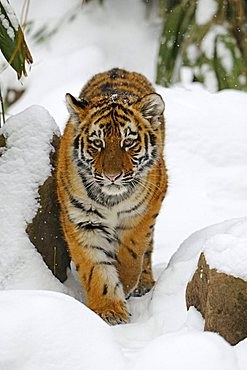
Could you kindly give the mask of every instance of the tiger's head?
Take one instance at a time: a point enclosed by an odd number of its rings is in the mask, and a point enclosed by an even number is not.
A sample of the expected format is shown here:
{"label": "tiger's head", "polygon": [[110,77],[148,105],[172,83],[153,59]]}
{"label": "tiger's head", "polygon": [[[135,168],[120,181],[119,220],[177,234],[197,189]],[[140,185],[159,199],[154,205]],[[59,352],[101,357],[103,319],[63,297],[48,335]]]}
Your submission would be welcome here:
{"label": "tiger's head", "polygon": [[80,175],[91,196],[97,196],[104,203],[117,203],[128,196],[136,187],[156,162],[162,152],[163,140],[160,128],[164,123],[163,115],[164,107],[164,101],[159,94],[151,93],[136,101],[132,102],[115,94],[111,96],[96,98],[89,102],[82,98],[76,98],[69,94],[66,94],[67,107],[71,116],[70,121],[74,126],[73,158],[79,170]]}

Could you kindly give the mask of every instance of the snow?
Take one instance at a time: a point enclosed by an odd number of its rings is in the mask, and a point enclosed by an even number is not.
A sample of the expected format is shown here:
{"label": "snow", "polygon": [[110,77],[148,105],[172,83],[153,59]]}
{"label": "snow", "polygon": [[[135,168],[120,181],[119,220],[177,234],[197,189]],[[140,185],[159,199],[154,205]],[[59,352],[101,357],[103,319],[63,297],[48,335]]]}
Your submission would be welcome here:
{"label": "snow", "polygon": [[211,268],[215,268],[219,271],[247,281],[247,273],[246,269],[247,263],[247,220],[241,224],[241,235],[235,235],[234,230],[230,233],[219,234],[209,239],[205,245],[205,256],[208,263]]}
{"label": "snow", "polygon": [[[2,85],[28,89],[21,99],[8,110],[9,119],[4,127],[8,149],[0,159],[0,286],[0,370],[109,369],[157,369],[178,370],[182,369],[243,370],[247,368],[247,339],[232,347],[217,334],[203,332],[204,320],[193,307],[187,312],[185,301],[185,290],[195,271],[200,253],[204,250],[207,257],[218,270],[232,273],[244,278],[247,270],[244,249],[247,226],[246,212],[247,206],[247,145],[247,93],[229,90],[214,94],[207,91],[199,84],[192,84],[185,69],[186,83],[167,89],[157,86],[157,92],[163,96],[166,104],[166,158],[169,174],[169,190],[157,222],[155,233],[154,270],[157,282],[154,290],[143,297],[128,299],[128,309],[132,315],[130,324],[110,327],[81,303],[69,296],[80,296],[77,277],[71,274],[66,284],[59,283],[47,268],[25,233],[26,223],[32,219],[38,204],[36,199],[39,186],[50,173],[49,159],[50,141],[54,131],[58,133],[53,117],[62,132],[68,116],[64,97],[67,92],[78,95],[83,84],[94,74],[116,66],[143,73],[153,82],[155,74],[155,58],[157,54],[160,22],[146,19],[143,2],[106,0],[103,7],[96,6],[97,2],[91,2],[81,8],[81,0],[63,0],[45,1],[31,0],[29,17],[35,21],[33,33],[47,21],[50,30],[59,23],[58,31],[44,44],[34,44],[32,33],[25,36],[35,61],[30,76],[19,85],[12,70],[6,70],[2,75]],[[220,29],[213,31],[209,39],[204,41],[205,51],[210,52],[216,34],[222,33]],[[21,2],[14,0],[13,4],[17,14],[21,12]],[[76,19],[69,22],[73,9],[76,9]],[[27,108],[34,104],[42,105]]]}
{"label": "snow", "polygon": [[0,12],[0,19],[1,23],[6,30],[9,37],[13,40],[14,40],[15,34],[13,29],[10,25],[9,21],[7,19],[4,15],[4,14]]}
{"label": "snow", "polygon": [[188,58],[191,63],[195,63],[198,58],[200,54],[200,52],[198,48],[195,44],[190,44],[187,48],[187,54]]}
{"label": "snow", "polygon": [[15,31],[18,31],[19,25],[18,19],[17,18],[13,9],[9,3],[8,0],[1,0],[1,4],[3,7],[10,21],[12,26],[14,27]]}
{"label": "snow", "polygon": [[133,370],[140,370],[138,369],[148,370],[152,368],[156,370],[164,370],[170,363],[169,370],[199,370],[213,370],[217,369],[232,370],[237,369],[237,359],[233,354],[230,345],[226,344],[219,336],[213,333],[203,333],[182,331],[178,333],[167,334],[159,337],[153,341],[141,351],[133,366]]}
{"label": "snow", "polygon": [[238,362],[239,370],[246,370],[246,351],[247,339],[246,339],[242,341],[235,347],[235,352],[237,356],[238,360]]}
{"label": "snow", "polygon": [[199,25],[203,25],[209,22],[216,13],[217,11],[218,6],[217,5],[217,1],[213,0],[198,0],[197,2],[197,6],[195,15],[196,23]]}
{"label": "snow", "polygon": [[227,73],[228,71],[229,75],[233,69],[233,58],[230,51],[223,42],[219,42],[218,44],[217,42],[217,53],[219,57],[221,60],[223,66]]}
{"label": "snow", "polygon": [[208,64],[204,64],[201,66],[201,70],[203,77],[204,75],[204,83],[207,89],[211,92],[216,92],[218,89],[218,82],[215,71],[211,69],[209,65]]}
{"label": "snow", "polygon": [[5,291],[0,293],[0,305],[1,309],[0,322],[1,331],[0,344],[0,370],[66,370],[70,369],[77,370],[85,369],[90,370],[113,369],[119,370],[123,369],[123,356],[119,347],[114,341],[113,335],[110,327],[93,312],[73,298],[58,293],[41,291]]}
{"label": "snow", "polygon": [[207,33],[205,37],[203,39],[201,45],[201,49],[205,54],[208,59],[213,59],[215,50],[215,42],[216,38],[220,35],[225,35],[227,34],[226,29],[222,26],[213,24],[210,29]]}
{"label": "snow", "polygon": [[239,77],[239,81],[242,85],[246,83],[246,77],[244,75],[240,75]]}

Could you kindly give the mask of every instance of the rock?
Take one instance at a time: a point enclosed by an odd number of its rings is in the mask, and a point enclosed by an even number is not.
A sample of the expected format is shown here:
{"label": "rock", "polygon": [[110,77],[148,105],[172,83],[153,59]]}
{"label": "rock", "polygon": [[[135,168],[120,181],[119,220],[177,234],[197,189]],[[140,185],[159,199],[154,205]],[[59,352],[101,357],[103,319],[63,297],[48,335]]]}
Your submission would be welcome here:
{"label": "rock", "polygon": [[247,337],[247,282],[233,276],[218,272],[216,269],[211,269],[207,262],[203,252],[199,259],[197,269],[191,281],[188,283],[186,291],[186,298],[187,308],[194,306],[200,311],[205,320],[204,330],[207,331],[217,332],[227,340],[230,344],[234,345]]}
{"label": "rock", "polygon": [[6,142],[5,138],[3,134],[1,134],[0,137],[0,146],[1,148],[6,146]]}
{"label": "rock", "polygon": [[6,140],[3,134],[1,134],[0,137],[0,156],[3,154],[6,148]]}
{"label": "rock", "polygon": [[59,136],[54,135],[52,143],[54,150],[50,154],[50,159],[52,166],[52,173],[39,189],[39,208],[31,224],[28,225],[26,230],[31,241],[42,256],[44,261],[56,277],[62,282],[66,281],[67,275],[67,269],[70,265],[70,258],[60,225],[59,216],[59,206],[56,193],[56,185],[54,171],[56,160],[58,144],[59,144]]}

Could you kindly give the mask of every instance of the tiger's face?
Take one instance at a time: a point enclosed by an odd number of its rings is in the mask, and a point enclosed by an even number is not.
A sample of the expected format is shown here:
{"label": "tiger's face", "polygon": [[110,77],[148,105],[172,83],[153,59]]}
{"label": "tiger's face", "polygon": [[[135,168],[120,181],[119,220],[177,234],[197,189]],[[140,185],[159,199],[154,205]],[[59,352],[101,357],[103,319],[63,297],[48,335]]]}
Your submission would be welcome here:
{"label": "tiger's face", "polygon": [[114,198],[115,202],[126,197],[141,183],[142,179],[152,167],[159,157],[159,146],[162,144],[158,128],[162,121],[164,107],[164,103],[160,95],[152,93],[134,103],[129,104],[119,99],[102,98],[96,102],[88,102],[83,99],[77,99],[68,94],[66,96],[68,107],[74,127],[75,136],[73,150],[73,159],[78,167],[85,186],[94,193],[98,193],[98,197],[103,197],[105,202],[107,197]]}

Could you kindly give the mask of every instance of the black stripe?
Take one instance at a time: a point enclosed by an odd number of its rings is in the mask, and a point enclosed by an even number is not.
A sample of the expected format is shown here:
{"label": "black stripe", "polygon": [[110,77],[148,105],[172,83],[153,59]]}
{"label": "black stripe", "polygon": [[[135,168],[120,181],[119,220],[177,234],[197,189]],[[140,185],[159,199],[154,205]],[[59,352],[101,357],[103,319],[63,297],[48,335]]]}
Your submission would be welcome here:
{"label": "black stripe", "polygon": [[132,116],[134,115],[133,111],[125,107],[120,104],[118,104],[117,102],[116,107],[123,111],[127,116],[128,114]]}
{"label": "black stripe", "polygon": [[145,196],[140,202],[130,209],[128,210],[120,211],[118,212],[118,216],[124,213],[130,213],[136,210],[146,201],[147,197]]}
{"label": "black stripe", "polygon": [[97,134],[96,130],[95,130],[91,132],[89,136],[89,138],[93,137],[93,136],[97,135]]}
{"label": "black stripe", "polygon": [[98,246],[94,246],[90,245],[91,246],[87,246],[87,248],[97,249],[97,250],[101,251],[108,257],[112,259],[116,258],[115,257],[113,253],[104,249],[104,248]]}
{"label": "black stripe", "polygon": [[104,284],[103,293],[103,295],[106,295],[108,291],[108,288],[107,284]]}
{"label": "black stripe", "polygon": [[[111,108],[108,103],[106,106],[103,106],[103,108],[97,109],[93,114],[92,112],[91,119],[92,120],[95,116],[100,115],[100,117],[103,113],[111,109]],[[107,103],[105,101],[104,105]],[[99,106],[100,108],[100,105]]]}
{"label": "black stripe", "polygon": [[148,136],[145,132],[144,138],[145,150],[145,154],[148,155]]}
{"label": "black stripe", "polygon": [[94,124],[96,124],[100,122],[102,120],[110,116],[111,115],[111,111],[108,112],[104,115],[103,115],[96,119],[96,121],[94,121]]}
{"label": "black stripe", "polygon": [[128,128],[129,130],[128,134],[131,135],[139,137],[137,136],[139,136],[137,132],[131,130],[129,126]]}
{"label": "black stripe", "polygon": [[126,116],[118,113],[115,109],[114,112],[114,117],[117,118],[124,120],[126,122],[130,122],[130,121],[129,117]]}
{"label": "black stripe", "polygon": [[100,261],[102,262],[98,262],[97,265],[102,265],[113,266],[113,263],[105,261]]}
{"label": "black stripe", "polygon": [[105,219],[105,217],[96,209],[92,209],[94,210],[90,209],[86,212],[89,213],[93,213],[100,217],[100,218]]}
{"label": "black stripe", "polygon": [[153,133],[149,132],[149,137],[151,145],[154,146],[156,145],[156,137]]}
{"label": "black stripe", "polygon": [[142,273],[146,274],[150,274],[149,273],[147,270],[143,270]]}
{"label": "black stripe", "polygon": [[152,253],[152,251],[146,251],[144,254],[144,258],[150,257]]}
{"label": "black stripe", "polygon": [[79,96],[81,99],[84,95],[85,97],[88,93],[88,89],[89,91],[89,93],[96,89],[104,82],[106,77],[104,76],[106,75],[102,74],[101,78],[97,75],[94,77],[89,81],[81,92]]}
{"label": "black stripe", "polygon": [[[145,91],[140,84],[137,83],[140,81],[136,80],[137,84],[130,83],[129,81],[125,82],[120,82],[120,87],[125,86],[127,87],[126,91],[132,95],[137,96],[135,97],[139,98],[139,94],[144,94],[145,92]],[[134,91],[131,90],[133,89]]]}
{"label": "black stripe", "polygon": [[118,72],[118,69],[117,68],[113,68],[113,69],[109,71],[109,77],[113,79],[118,78],[122,77],[121,76]]}
{"label": "black stripe", "polygon": [[90,290],[90,286],[92,279],[93,273],[95,266],[93,266],[90,271],[90,272],[88,280],[88,290]]}
{"label": "black stripe", "polygon": [[70,194],[69,195],[71,204],[76,208],[80,209],[84,211],[86,211],[84,205]]}
{"label": "black stripe", "polygon": [[121,265],[121,261],[118,259],[117,255],[115,255],[115,259],[118,264]]}
{"label": "black stripe", "polygon": [[125,246],[128,251],[130,254],[134,259],[137,259],[137,253],[131,248],[127,246]]}
{"label": "black stripe", "polygon": [[88,214],[92,213],[97,215],[99,217],[103,219],[105,219],[105,217],[96,209],[92,209],[92,208],[87,210],[82,203],[75,198],[70,194],[69,195],[70,201],[72,205],[76,208],[81,209],[81,210],[86,212]]}
{"label": "black stripe", "polygon": [[79,149],[80,135],[79,135],[75,138],[74,143],[74,148],[78,150]]}
{"label": "black stripe", "polygon": [[99,230],[106,234],[107,236],[111,236],[111,234],[107,229],[107,227],[101,224],[85,222],[80,222],[76,225],[80,228],[89,231]]}
{"label": "black stripe", "polygon": [[114,293],[116,293],[116,291],[119,287],[120,285],[119,281],[118,284],[117,282],[114,288]]}
{"label": "black stripe", "polygon": [[100,91],[101,89],[102,94],[111,94],[113,90],[113,86],[111,82],[105,82],[105,83],[99,86]]}

